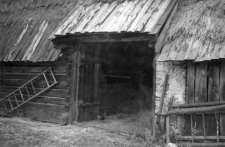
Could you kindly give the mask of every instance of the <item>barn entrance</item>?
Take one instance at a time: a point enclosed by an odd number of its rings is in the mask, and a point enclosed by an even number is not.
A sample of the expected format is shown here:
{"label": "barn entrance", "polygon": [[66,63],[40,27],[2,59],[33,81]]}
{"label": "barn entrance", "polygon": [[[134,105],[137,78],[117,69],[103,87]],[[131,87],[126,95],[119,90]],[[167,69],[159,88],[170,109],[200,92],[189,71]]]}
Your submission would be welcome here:
{"label": "barn entrance", "polygon": [[75,103],[76,114],[76,120],[81,121],[86,121],[95,119],[99,116],[107,115],[108,116],[120,113],[128,114],[133,114],[143,110],[150,110],[152,106],[153,71],[153,67],[154,49],[148,47],[148,41],[138,41],[136,42],[115,42],[93,43],[80,43],[78,47],[80,50],[74,53],[74,64],[74,70],[79,70],[79,74],[75,75],[74,82],[76,82],[78,86],[77,93],[75,91],[74,96],[78,98]]}

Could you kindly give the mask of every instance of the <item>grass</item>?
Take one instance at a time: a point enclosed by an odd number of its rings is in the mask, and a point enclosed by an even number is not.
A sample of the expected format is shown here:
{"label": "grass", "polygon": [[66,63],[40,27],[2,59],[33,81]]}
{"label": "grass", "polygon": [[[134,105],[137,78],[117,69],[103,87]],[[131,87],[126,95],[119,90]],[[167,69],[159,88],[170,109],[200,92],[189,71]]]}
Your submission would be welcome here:
{"label": "grass", "polygon": [[1,147],[56,147],[137,147],[141,147],[145,145],[145,142],[136,141],[135,138],[120,135],[111,133],[101,130],[94,128],[89,127],[67,126],[62,126],[55,124],[44,123],[38,122],[33,122],[29,120],[25,120],[20,118],[0,118],[0,141]]}

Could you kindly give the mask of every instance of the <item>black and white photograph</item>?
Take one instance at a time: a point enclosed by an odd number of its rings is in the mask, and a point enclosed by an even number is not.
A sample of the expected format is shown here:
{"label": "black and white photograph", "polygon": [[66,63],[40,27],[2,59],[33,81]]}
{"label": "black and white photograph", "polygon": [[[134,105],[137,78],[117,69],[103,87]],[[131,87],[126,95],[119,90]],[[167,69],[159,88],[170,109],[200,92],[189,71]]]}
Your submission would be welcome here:
{"label": "black and white photograph", "polygon": [[0,0],[0,147],[225,147],[225,0]]}

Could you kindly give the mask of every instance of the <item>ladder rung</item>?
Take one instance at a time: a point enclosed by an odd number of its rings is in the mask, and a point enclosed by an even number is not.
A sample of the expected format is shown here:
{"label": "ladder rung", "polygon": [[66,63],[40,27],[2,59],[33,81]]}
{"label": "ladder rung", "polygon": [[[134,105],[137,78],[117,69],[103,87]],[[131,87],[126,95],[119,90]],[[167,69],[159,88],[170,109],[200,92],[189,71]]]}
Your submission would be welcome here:
{"label": "ladder rung", "polygon": [[31,85],[35,94],[36,94],[36,92],[32,81],[31,84]]}
{"label": "ladder rung", "polygon": [[21,96],[23,102],[24,101],[25,101],[22,93],[20,89],[19,88],[19,92]]}
{"label": "ladder rung", "polygon": [[27,86],[24,86],[27,92],[29,98],[27,99],[30,99],[30,94],[27,88]]}
{"label": "ladder rung", "polygon": [[17,98],[14,92],[14,97],[18,107],[19,104]]}
{"label": "ladder rung", "polygon": [[8,100],[12,109],[14,108],[11,102],[10,97],[8,97]]}
{"label": "ladder rung", "polygon": [[44,72],[43,74],[44,78],[49,88],[49,86],[50,86],[45,74]]}

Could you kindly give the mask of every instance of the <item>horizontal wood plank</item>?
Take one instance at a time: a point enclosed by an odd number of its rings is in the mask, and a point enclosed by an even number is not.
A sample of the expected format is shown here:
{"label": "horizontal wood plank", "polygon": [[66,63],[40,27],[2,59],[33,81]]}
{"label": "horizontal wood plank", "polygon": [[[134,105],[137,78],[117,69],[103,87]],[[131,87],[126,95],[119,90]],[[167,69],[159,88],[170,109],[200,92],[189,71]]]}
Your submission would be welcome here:
{"label": "horizontal wood plank", "polygon": [[[37,103],[50,104],[63,105],[67,105],[67,101],[66,103],[65,98],[53,97],[39,96],[35,98],[30,102],[33,102]],[[4,93],[0,92],[0,100],[2,99],[10,93]],[[16,94],[16,97],[18,101],[21,101],[22,100],[19,94]],[[24,95],[24,99],[28,99],[28,95]],[[15,100],[14,97],[13,95],[13,100]]]}
{"label": "horizontal wood plank", "polygon": [[[3,79],[0,81],[0,85],[5,86],[19,87],[27,82],[27,80],[15,79]],[[57,85],[54,86],[55,89],[67,89],[65,88],[69,86],[67,81],[59,81]],[[34,87],[41,88],[43,88],[47,86],[46,82],[43,80],[41,80],[33,83]]]}
{"label": "horizontal wood plank", "polygon": [[[45,66],[35,65],[31,64],[30,66],[26,66],[18,65],[19,66],[11,65],[5,66],[3,65],[2,67],[2,71],[5,73],[39,73],[47,69],[48,68],[52,66]],[[64,65],[60,65],[62,66],[53,66],[52,70],[54,74],[55,73],[65,73],[66,71],[66,66]]]}
{"label": "horizontal wood plank", "polygon": [[[58,123],[62,123],[63,121],[63,114],[64,116],[66,112],[64,106],[60,105],[41,104],[34,103],[28,103],[30,104],[25,104],[25,105],[18,109],[20,112],[23,112],[23,117],[27,117],[32,119],[35,120],[43,121],[47,122]],[[16,110],[11,114],[16,115],[17,110]],[[3,110],[2,107],[0,110]]]}
{"label": "horizontal wood plank", "polygon": [[[63,89],[54,89],[54,87],[41,94],[41,96],[56,97],[65,98],[69,96],[69,94],[67,90]],[[13,91],[17,90],[18,87],[2,86],[0,86],[0,92],[8,93],[12,93]],[[28,87],[28,90],[30,95],[34,95],[35,94],[32,88]],[[41,91],[42,90],[44,89],[42,88],[35,88],[36,92],[36,93]],[[21,90],[23,94],[27,94],[26,89],[24,88],[22,89]],[[19,92],[16,93],[19,94]]]}
{"label": "horizontal wood plank", "polygon": [[[29,81],[31,79],[37,76],[39,74],[37,73],[38,74],[26,73],[6,73],[2,74],[1,78],[4,79],[21,79]],[[67,78],[66,74],[54,74],[57,81],[63,81],[67,79]],[[46,76],[49,81],[53,81],[53,79],[51,75],[49,74],[51,73],[46,73]],[[44,80],[44,78],[42,74],[37,80],[37,81],[41,79]]]}

